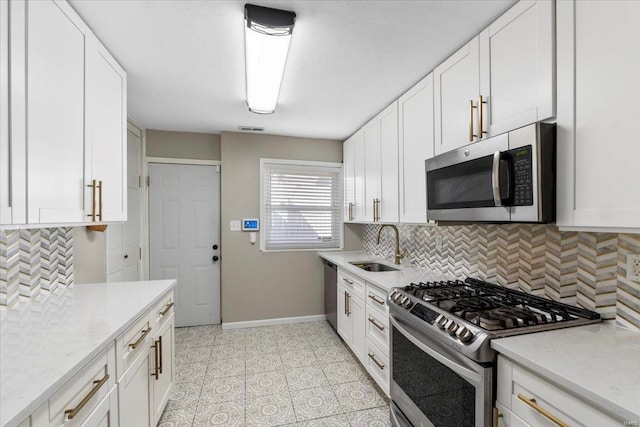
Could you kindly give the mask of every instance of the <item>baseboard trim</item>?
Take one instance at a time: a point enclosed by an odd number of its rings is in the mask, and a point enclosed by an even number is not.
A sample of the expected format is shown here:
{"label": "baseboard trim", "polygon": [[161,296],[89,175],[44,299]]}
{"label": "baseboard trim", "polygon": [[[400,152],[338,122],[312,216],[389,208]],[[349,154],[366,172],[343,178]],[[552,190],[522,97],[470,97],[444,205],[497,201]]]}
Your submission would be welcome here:
{"label": "baseboard trim", "polygon": [[222,330],[238,329],[242,328],[257,327],[297,323],[314,322],[326,320],[326,315],[322,314],[322,315],[303,316],[295,317],[279,318],[259,320],[234,322],[222,322]]}

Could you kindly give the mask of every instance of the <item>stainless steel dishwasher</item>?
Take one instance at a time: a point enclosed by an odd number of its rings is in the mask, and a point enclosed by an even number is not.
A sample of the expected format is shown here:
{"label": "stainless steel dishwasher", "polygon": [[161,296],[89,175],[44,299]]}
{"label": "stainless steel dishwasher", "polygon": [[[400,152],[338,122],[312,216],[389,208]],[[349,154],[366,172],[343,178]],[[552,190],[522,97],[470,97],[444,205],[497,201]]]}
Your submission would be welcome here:
{"label": "stainless steel dishwasher", "polygon": [[337,266],[323,258],[324,270],[324,301],[326,318],[333,328],[337,331]]}

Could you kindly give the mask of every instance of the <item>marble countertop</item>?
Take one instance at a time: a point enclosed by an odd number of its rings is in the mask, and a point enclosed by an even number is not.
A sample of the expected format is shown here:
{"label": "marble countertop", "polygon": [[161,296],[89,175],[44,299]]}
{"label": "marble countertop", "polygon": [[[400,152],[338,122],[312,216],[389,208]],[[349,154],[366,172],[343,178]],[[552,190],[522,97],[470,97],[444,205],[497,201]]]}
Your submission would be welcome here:
{"label": "marble countertop", "polygon": [[0,315],[0,425],[4,427],[15,427],[26,418],[87,363],[145,312],[160,301],[161,297],[175,286],[176,280],[150,281],[75,285],[59,295],[52,295],[40,301],[36,300],[13,309],[5,309]]}
{"label": "marble countertop", "polygon": [[[377,258],[363,252],[348,252],[318,252],[320,257],[335,264],[345,270],[382,289],[387,292],[394,287],[405,286],[413,282],[431,280],[448,280],[455,279],[455,277],[435,271],[431,269],[414,267],[409,265],[396,265],[387,259]],[[371,272],[366,271],[349,263],[352,262],[377,262],[398,269],[397,271]]]}
{"label": "marble countertop", "polygon": [[492,347],[501,354],[546,378],[599,407],[626,420],[640,422],[640,333],[616,325],[613,320],[597,324],[497,339],[491,342]]}

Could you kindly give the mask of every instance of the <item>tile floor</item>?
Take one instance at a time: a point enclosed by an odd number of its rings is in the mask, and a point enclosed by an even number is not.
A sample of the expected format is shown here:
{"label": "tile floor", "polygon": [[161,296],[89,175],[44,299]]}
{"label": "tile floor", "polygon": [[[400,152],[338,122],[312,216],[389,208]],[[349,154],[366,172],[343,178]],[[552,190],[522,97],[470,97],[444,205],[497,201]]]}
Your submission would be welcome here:
{"label": "tile floor", "polygon": [[388,401],[327,322],[314,322],[222,331],[219,325],[179,328],[175,330],[176,383],[158,427],[196,427],[219,426],[239,427],[266,426],[335,426],[340,427],[389,426]]}

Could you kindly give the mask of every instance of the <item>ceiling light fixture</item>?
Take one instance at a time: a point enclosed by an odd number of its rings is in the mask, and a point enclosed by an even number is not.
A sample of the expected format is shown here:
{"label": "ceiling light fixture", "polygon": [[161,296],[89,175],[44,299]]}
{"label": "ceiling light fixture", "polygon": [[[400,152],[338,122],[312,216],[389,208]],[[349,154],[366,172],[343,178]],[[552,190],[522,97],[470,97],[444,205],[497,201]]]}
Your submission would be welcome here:
{"label": "ceiling light fixture", "polygon": [[278,98],[296,15],[292,12],[246,4],[245,9],[245,49],[247,104],[251,112],[262,114],[270,114],[274,112]]}

